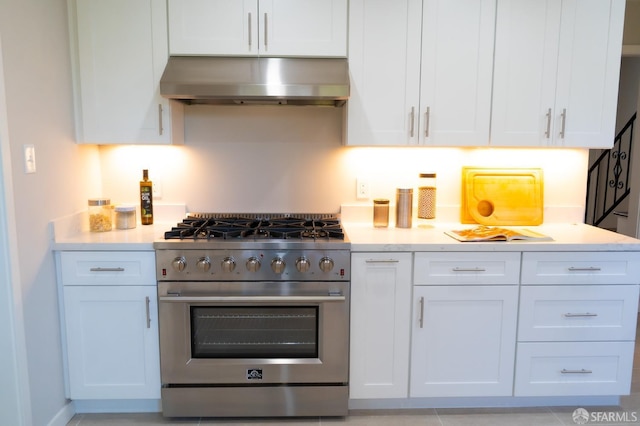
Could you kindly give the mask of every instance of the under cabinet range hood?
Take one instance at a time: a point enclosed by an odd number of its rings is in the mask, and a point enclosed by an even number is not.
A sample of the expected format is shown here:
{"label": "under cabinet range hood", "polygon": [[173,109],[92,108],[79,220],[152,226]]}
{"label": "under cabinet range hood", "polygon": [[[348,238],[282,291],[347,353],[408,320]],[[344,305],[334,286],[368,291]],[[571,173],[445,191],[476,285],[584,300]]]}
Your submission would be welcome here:
{"label": "under cabinet range hood", "polygon": [[280,58],[244,57],[171,56],[160,80],[160,92],[162,96],[189,104],[257,104],[314,105],[343,106],[349,96],[349,78],[347,58]]}

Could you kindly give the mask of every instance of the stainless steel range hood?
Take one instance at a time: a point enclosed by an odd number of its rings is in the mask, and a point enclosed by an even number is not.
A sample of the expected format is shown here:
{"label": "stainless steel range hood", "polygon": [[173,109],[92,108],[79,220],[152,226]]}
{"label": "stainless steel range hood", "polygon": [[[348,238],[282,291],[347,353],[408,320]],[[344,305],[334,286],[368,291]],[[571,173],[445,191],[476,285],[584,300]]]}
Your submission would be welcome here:
{"label": "stainless steel range hood", "polygon": [[171,56],[160,80],[160,92],[162,96],[191,104],[270,104],[343,106],[349,96],[349,79],[347,59],[341,58],[287,58]]}

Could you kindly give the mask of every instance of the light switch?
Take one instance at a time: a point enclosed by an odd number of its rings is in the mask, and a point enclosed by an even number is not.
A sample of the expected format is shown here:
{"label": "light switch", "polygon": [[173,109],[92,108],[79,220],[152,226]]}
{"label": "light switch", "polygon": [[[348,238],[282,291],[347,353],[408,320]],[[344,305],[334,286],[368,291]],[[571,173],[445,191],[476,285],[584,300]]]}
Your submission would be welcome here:
{"label": "light switch", "polygon": [[29,174],[30,173],[36,173],[36,167],[35,148],[33,144],[23,144],[24,154],[24,165],[25,173]]}

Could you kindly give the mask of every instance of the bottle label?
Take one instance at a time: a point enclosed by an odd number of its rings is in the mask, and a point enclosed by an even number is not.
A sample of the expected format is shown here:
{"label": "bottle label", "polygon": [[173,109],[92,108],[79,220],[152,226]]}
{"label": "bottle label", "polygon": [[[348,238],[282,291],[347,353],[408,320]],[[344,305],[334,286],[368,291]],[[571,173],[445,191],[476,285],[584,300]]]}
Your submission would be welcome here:
{"label": "bottle label", "polygon": [[140,189],[141,195],[140,193],[141,199],[141,213],[142,217],[150,217],[153,215],[152,206],[152,187],[143,187]]}

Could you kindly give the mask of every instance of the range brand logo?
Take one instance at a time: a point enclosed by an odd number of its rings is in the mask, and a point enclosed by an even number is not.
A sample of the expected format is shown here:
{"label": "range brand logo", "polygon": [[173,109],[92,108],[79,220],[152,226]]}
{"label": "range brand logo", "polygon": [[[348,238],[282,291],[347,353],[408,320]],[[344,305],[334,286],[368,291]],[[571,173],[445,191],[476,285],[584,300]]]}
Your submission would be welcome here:
{"label": "range brand logo", "polygon": [[262,380],[263,378],[263,373],[262,369],[258,369],[252,368],[254,369],[248,369],[247,372],[247,380]]}

